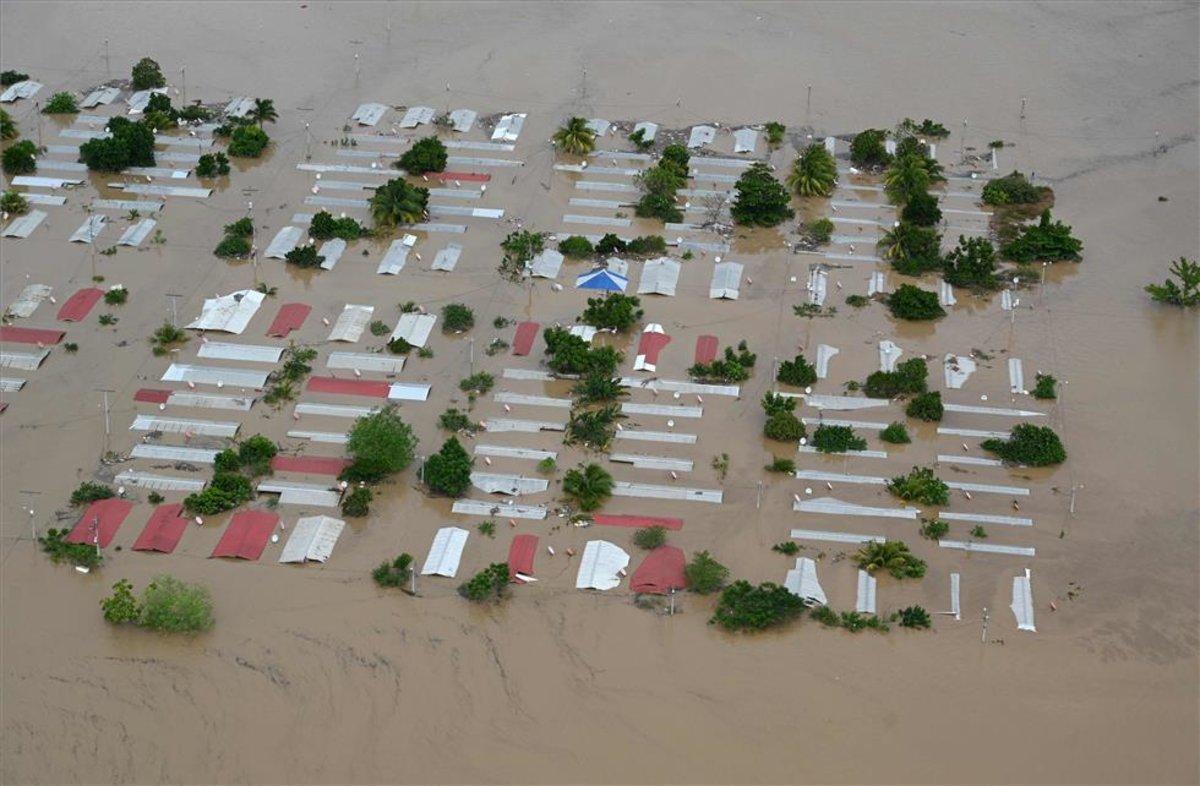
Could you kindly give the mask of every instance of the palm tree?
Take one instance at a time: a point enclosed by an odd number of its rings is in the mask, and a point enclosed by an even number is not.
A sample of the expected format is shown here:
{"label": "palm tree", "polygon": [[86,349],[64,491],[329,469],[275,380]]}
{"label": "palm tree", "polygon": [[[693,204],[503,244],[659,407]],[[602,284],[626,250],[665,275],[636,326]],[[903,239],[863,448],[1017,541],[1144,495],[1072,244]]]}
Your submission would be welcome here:
{"label": "palm tree", "polygon": [[927,192],[930,183],[930,174],[923,158],[917,155],[907,155],[895,159],[885,174],[884,179],[885,190],[889,198],[895,203],[905,203],[912,194]]}
{"label": "palm tree", "polygon": [[277,119],[278,115],[274,107],[272,99],[264,99],[256,98],[254,102],[254,107],[247,113],[247,117],[257,122],[261,129],[264,122],[269,121],[274,123]]}
{"label": "palm tree", "polygon": [[424,219],[429,195],[428,189],[413,186],[401,178],[396,178],[379,187],[371,198],[370,203],[372,216],[377,226],[390,227],[399,224],[409,224],[418,222]]}
{"label": "palm tree", "polygon": [[612,476],[599,465],[592,463],[568,471],[564,476],[562,486],[564,494],[575,500],[582,511],[591,511],[596,509],[611,495],[614,484]]}
{"label": "palm tree", "polygon": [[580,117],[571,117],[565,125],[557,130],[553,137],[554,142],[565,152],[577,155],[585,155],[594,149],[596,136],[594,131],[587,124],[587,120]]}
{"label": "palm tree", "polygon": [[837,180],[837,171],[835,159],[822,144],[810,144],[795,160],[791,171],[786,180],[787,187],[799,196],[818,196],[825,197],[830,195]]}
{"label": "palm tree", "polygon": [[886,570],[896,578],[919,577],[925,573],[925,563],[910,552],[906,544],[901,541],[889,541],[881,543],[872,540],[859,549],[855,557],[859,567],[871,574],[878,570]]}

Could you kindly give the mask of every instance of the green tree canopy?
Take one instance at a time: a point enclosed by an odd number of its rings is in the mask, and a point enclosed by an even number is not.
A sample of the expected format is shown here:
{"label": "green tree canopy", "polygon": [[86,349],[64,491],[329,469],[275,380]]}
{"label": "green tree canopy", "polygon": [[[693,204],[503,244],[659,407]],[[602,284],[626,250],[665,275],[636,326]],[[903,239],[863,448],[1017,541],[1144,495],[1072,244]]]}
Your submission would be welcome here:
{"label": "green tree canopy", "polygon": [[372,216],[377,226],[387,227],[424,221],[429,195],[428,189],[411,185],[402,178],[394,178],[378,188],[370,200],[370,205]]}
{"label": "green tree canopy", "polygon": [[412,460],[418,440],[409,426],[398,415],[394,406],[390,405],[378,412],[358,419],[350,432],[345,450],[353,462],[342,474],[347,480],[377,481],[406,468]]}
{"label": "green tree canopy", "polygon": [[736,223],[744,225],[775,226],[794,216],[794,212],[790,206],[790,197],[787,190],[771,173],[767,165],[761,162],[756,162],[739,177],[736,186],[736,196],[730,211]]}
{"label": "green tree canopy", "polygon": [[445,145],[435,136],[430,136],[416,141],[395,163],[395,166],[411,175],[419,176],[429,172],[443,172],[446,167],[448,155]]}
{"label": "green tree canopy", "polygon": [[470,486],[472,459],[456,437],[451,436],[443,445],[439,452],[432,455],[426,460],[422,474],[425,484],[432,490],[450,497],[461,497]]}

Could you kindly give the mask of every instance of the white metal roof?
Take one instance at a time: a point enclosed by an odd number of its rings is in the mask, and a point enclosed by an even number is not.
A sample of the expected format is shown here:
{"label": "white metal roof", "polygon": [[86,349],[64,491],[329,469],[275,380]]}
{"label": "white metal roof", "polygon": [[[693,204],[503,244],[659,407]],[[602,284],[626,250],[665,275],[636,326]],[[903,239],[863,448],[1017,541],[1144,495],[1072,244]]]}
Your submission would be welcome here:
{"label": "white metal roof", "polygon": [[646,142],[653,142],[657,134],[659,127],[656,123],[646,121],[642,121],[635,124],[632,132],[637,133],[640,129],[643,133],[642,139]]}
{"label": "white metal roof", "polygon": [[212,359],[268,363],[278,363],[284,348],[266,345],[246,345],[231,343],[210,341],[201,343],[198,353],[198,357]]}
{"label": "white metal roof", "polygon": [[825,344],[819,344],[817,350],[815,366],[818,378],[823,379],[827,378],[828,369],[828,365],[832,358],[840,352],[838,348]]}
{"label": "white metal roof", "polygon": [[754,153],[757,144],[758,132],[751,128],[743,128],[734,132],[734,153]]}
{"label": "white metal roof", "polygon": [[166,418],[150,415],[138,415],[130,426],[130,430],[169,433],[190,433],[203,436],[210,436],[231,438],[236,435],[241,423],[187,419]]}
{"label": "white metal roof", "polygon": [[345,405],[306,403],[297,403],[294,408],[294,413],[298,415],[311,415],[332,417],[357,418],[366,416],[379,411],[378,407],[364,407]]}
{"label": "white metal roof", "polygon": [[698,148],[712,142],[715,138],[716,130],[714,127],[705,125],[692,126],[687,144],[687,148]]}
{"label": "white metal roof", "polygon": [[329,341],[340,341],[350,343],[357,342],[370,321],[374,310],[373,306],[365,305],[347,304],[335,323],[327,339]]}
{"label": "white metal roof", "polygon": [[915,520],[918,512],[916,509],[908,508],[875,507],[843,502],[831,497],[804,499],[793,502],[793,510],[797,512],[822,513],[822,514],[870,517],[899,518]]}
{"label": "white metal roof", "polygon": [[452,512],[459,514],[520,519],[542,520],[546,518],[547,512],[546,506],[532,505],[506,504],[505,502],[496,502],[467,499],[460,499],[453,503]]}
{"label": "white metal roof", "polygon": [[456,575],[460,562],[462,553],[469,535],[467,530],[456,527],[445,527],[439,529],[436,533],[428,555],[422,568],[421,575],[437,575],[452,578]]}
{"label": "white metal roof", "polygon": [[577,589],[594,589],[604,591],[619,586],[622,574],[629,565],[630,555],[615,544],[601,540],[587,541],[581,560],[575,584]]}
{"label": "white metal roof", "polygon": [[943,548],[973,552],[1000,554],[1032,557],[1036,556],[1036,548],[1029,547],[1008,546],[967,541],[945,540],[939,540],[939,546]]}
{"label": "white metal roof", "polygon": [[300,488],[282,490],[279,496],[279,505],[293,505],[319,507],[335,508],[339,505],[341,498],[339,492],[331,490]]}
{"label": "white metal roof", "polygon": [[535,433],[542,431],[565,431],[566,424],[562,422],[554,422],[516,419],[494,418],[484,422],[484,427],[486,431],[494,433],[510,432]]}
{"label": "white metal roof", "polygon": [[667,471],[680,471],[689,472],[693,470],[693,462],[689,459],[683,459],[651,456],[639,454],[612,453],[609,457],[610,461],[620,463],[628,463],[639,469],[645,469]]}
{"label": "white metal roof", "polygon": [[528,264],[530,275],[550,279],[556,278],[563,264],[564,256],[559,252],[553,249],[545,249],[534,257]]}
{"label": "white metal roof", "polygon": [[464,108],[454,110],[449,113],[449,118],[453,126],[453,130],[457,132],[464,133],[469,132],[477,117],[477,113],[473,110]]}
{"label": "white metal roof", "polygon": [[799,529],[792,529],[789,536],[794,539],[855,544],[861,544],[870,541],[881,543],[886,542],[886,537],[879,535],[866,535],[826,531]]}
{"label": "white metal roof", "polygon": [[377,274],[395,275],[402,271],[406,264],[411,247],[404,243],[402,239],[397,239],[392,241],[377,269]]}
{"label": "white metal roof", "polygon": [[641,280],[637,290],[637,294],[657,294],[674,297],[682,263],[668,257],[660,257],[646,261],[643,268]]}
{"label": "white metal roof", "polygon": [[346,444],[348,440],[348,434],[344,433],[300,430],[289,430],[286,435],[290,438],[308,440],[314,442],[332,444]]}
{"label": "white metal roof", "polygon": [[949,352],[944,359],[944,375],[946,387],[952,389],[961,389],[971,375],[976,369],[976,362],[968,356],[957,356]]}
{"label": "white metal roof", "polygon": [[621,411],[627,414],[636,414],[695,419],[701,418],[703,414],[703,407],[684,405],[671,405],[649,404],[630,402],[622,402]]}
{"label": "white metal roof", "polygon": [[66,196],[51,195],[29,192],[19,192],[21,197],[29,204],[36,204],[52,206],[61,206],[66,204]]}
{"label": "white metal roof", "polygon": [[123,211],[135,210],[154,213],[163,211],[165,205],[162,201],[144,200],[102,199],[96,199],[91,202],[91,206],[95,209],[101,209]]}
{"label": "white metal roof", "polygon": [[0,392],[16,392],[22,389],[26,382],[26,379],[7,377],[0,377]]}
{"label": "white metal roof", "polygon": [[736,397],[740,396],[740,387],[735,385],[721,385],[697,383],[686,381],[653,378],[649,379],[643,379],[635,377],[621,377],[620,384],[625,387],[662,391],[704,395],[714,395]]}
{"label": "white metal roof", "polygon": [[345,526],[345,521],[327,516],[302,517],[298,519],[282,551],[279,562],[284,563],[301,563],[307,561],[327,562],[337,541]]}
{"label": "white metal roof", "polygon": [[459,259],[462,252],[462,246],[455,243],[450,243],[444,248],[438,251],[431,266],[432,270],[453,271]]}
{"label": "white metal roof", "polygon": [[391,339],[402,338],[411,345],[417,347],[425,347],[437,319],[435,314],[406,313],[401,315],[395,328],[391,335]]}
{"label": "white metal roof", "polygon": [[108,217],[102,214],[95,213],[87,217],[86,221],[69,237],[69,242],[77,242],[92,243],[102,232],[108,221]]}
{"label": "white metal roof", "polygon": [[119,484],[161,491],[200,491],[205,487],[206,481],[202,479],[146,473],[133,470],[125,470],[118,474],[114,480]]}
{"label": "white metal roof", "polygon": [[0,94],[0,102],[6,103],[10,103],[22,98],[30,98],[43,88],[43,84],[30,80],[25,80],[11,85]]}
{"label": "white metal roof", "polygon": [[827,598],[818,580],[816,564],[811,558],[803,557],[796,559],[795,567],[787,571],[784,585],[790,592],[803,600],[808,604],[827,605]]}
{"label": "white metal roof", "polygon": [[956,620],[961,620],[961,610],[960,593],[961,577],[959,573],[950,573],[950,580],[951,604],[950,614],[954,616]]}
{"label": "white metal roof", "polygon": [[327,359],[326,367],[332,369],[348,369],[362,371],[369,371],[390,374],[399,373],[403,368],[405,360],[404,356],[379,353],[332,352]]}
{"label": "white metal roof", "polygon": [[303,231],[300,227],[286,226],[280,229],[269,245],[264,254],[265,258],[285,259],[287,253],[294,249],[303,236]]}
{"label": "white metal roof", "polygon": [[1023,365],[1021,359],[1017,358],[1008,358],[1008,369],[1010,384],[1010,392],[1015,393],[1026,393],[1025,389],[1023,373]]}
{"label": "white metal roof", "polygon": [[610,121],[603,119],[595,118],[587,121],[586,126],[597,136],[604,136],[608,131],[611,126]]}
{"label": "white metal roof", "polygon": [[154,88],[134,92],[126,98],[129,114],[140,114],[144,111],[148,104],[152,95],[157,94],[164,94],[168,91],[164,88]]}
{"label": "white metal roof", "polygon": [[534,369],[505,368],[502,373],[502,378],[530,381],[552,381],[554,376],[545,371]]}
{"label": "white metal roof", "polygon": [[570,409],[573,405],[572,399],[546,396],[514,393],[506,391],[501,391],[494,394],[494,400],[499,403],[547,407],[551,408]]}
{"label": "white metal roof", "polygon": [[619,429],[615,435],[615,439],[625,439],[633,441],[643,441],[682,444],[696,444],[697,436],[693,434],[687,434],[675,432],[662,432],[627,429]]}
{"label": "white metal roof", "polygon": [[352,115],[351,119],[364,126],[375,126],[382,118],[389,108],[386,104],[376,103],[364,103],[359,106]]}
{"label": "white metal roof", "polygon": [[259,482],[256,488],[258,492],[267,493],[282,493],[286,491],[327,491],[331,490],[328,484],[318,484],[293,481],[279,480],[268,478]]}
{"label": "white metal roof", "polygon": [[498,121],[492,134],[491,139],[494,141],[499,141],[516,142],[521,132],[526,117],[525,113],[503,115]]}
{"label": "white metal roof", "polygon": [[846,426],[852,428],[861,428],[861,429],[882,431],[888,427],[890,423],[875,421],[865,421],[824,417],[820,418],[802,417],[800,419],[804,425],[816,427],[822,424],[832,426]]}
{"label": "white metal roof", "polygon": [[1036,632],[1034,609],[1031,582],[1031,571],[1027,568],[1024,576],[1013,577],[1011,607],[1018,625],[1018,629],[1023,631]]}
{"label": "white metal roof", "polygon": [[262,292],[254,290],[239,290],[224,296],[205,300],[200,317],[185,327],[192,329],[221,331],[236,334],[242,333],[261,305],[265,296]]}
{"label": "white metal roof", "polygon": [[[838,453],[837,455],[852,456],[866,458],[880,458],[885,459],[889,457],[886,451],[866,450],[846,450]],[[800,445],[797,452],[815,455],[832,455],[809,445]]]}
{"label": "white metal roof", "polygon": [[400,128],[414,128],[420,125],[431,123],[435,115],[435,111],[432,107],[417,106],[408,108],[405,113],[399,124]]}
{"label": "white metal roof", "polygon": [[145,218],[128,227],[117,242],[117,245],[136,247],[140,246],[154,229],[156,225],[155,219]]}
{"label": "white metal roof", "polygon": [[978,514],[947,511],[939,512],[939,518],[949,521],[961,521],[973,523],[984,523],[1015,526],[1033,526],[1034,522],[1031,518],[989,514]]}
{"label": "white metal roof", "polygon": [[871,398],[864,397],[822,394],[800,394],[799,397],[809,406],[819,409],[840,411],[884,407],[889,406],[891,402],[887,399]]}
{"label": "white metal roof", "polygon": [[265,386],[268,375],[266,371],[225,367],[202,366],[172,363],[162,377],[161,381],[191,382],[195,384],[207,384],[245,388],[261,388]]}
{"label": "white metal roof", "polygon": [[554,460],[557,456],[556,452],[507,446],[487,445],[477,444],[473,447],[475,455],[494,457],[512,458],[539,461],[547,459]]}
{"label": "white metal roof", "polygon": [[824,146],[831,156],[836,154],[836,138],[832,136],[827,136],[824,140]]}
{"label": "white metal roof", "polygon": [[345,240],[338,238],[334,238],[323,243],[317,254],[324,258],[320,265],[321,269],[330,270],[334,268],[347,248],[347,244]]}
{"label": "white metal roof", "polygon": [[90,109],[100,105],[107,105],[113,102],[120,94],[120,88],[109,86],[104,86],[96,89],[89,93],[82,101],[80,107],[86,109]]}
{"label": "white metal roof", "polygon": [[167,401],[168,406],[174,406],[224,410],[249,411],[256,399],[251,396],[230,396],[176,391],[170,394]]}
{"label": "white metal roof", "polygon": [[36,166],[39,171],[53,171],[84,172],[88,171],[87,165],[76,161],[63,161],[38,157],[36,161]]}
{"label": "white metal roof", "polygon": [[6,310],[7,314],[14,317],[27,318],[32,315],[39,305],[50,296],[52,289],[49,285],[39,284],[30,284],[25,287],[16,300],[11,303]]}
{"label": "white metal roof", "polygon": [[142,443],[134,446],[131,451],[129,456],[136,458],[157,459],[208,464],[214,463],[218,450]]}
{"label": "white metal roof", "polygon": [[13,352],[0,349],[0,367],[31,371],[37,369],[50,353],[50,349],[44,349],[39,352],[33,353]]}
{"label": "white metal roof", "polygon": [[726,260],[715,265],[710,287],[709,298],[714,299],[728,299],[737,300],[739,296],[740,282],[744,268],[741,263]]}
{"label": "white metal roof", "polygon": [[612,493],[615,496],[715,503],[721,505],[723,498],[723,492],[719,489],[704,489],[633,483],[622,481],[615,481]]}
{"label": "white metal roof", "polygon": [[856,602],[856,611],[860,613],[876,613],[877,580],[866,571],[861,569],[858,572]]}
{"label": "white metal roof", "polygon": [[972,429],[948,427],[937,427],[937,434],[964,437],[987,439],[1007,439],[1010,435],[1010,431]]}
{"label": "white metal roof", "polygon": [[46,211],[36,210],[32,210],[25,215],[17,217],[8,224],[4,229],[2,235],[4,237],[27,238],[47,216]]}
{"label": "white metal roof", "polygon": [[810,273],[807,287],[810,303],[820,306],[825,302],[827,291],[828,272],[820,268],[815,268]]}
{"label": "white metal roof", "polygon": [[886,278],[882,272],[876,271],[871,274],[868,285],[868,296],[872,296],[876,294],[886,292]]}
{"label": "white metal roof", "polygon": [[429,384],[419,383],[395,382],[390,385],[388,395],[389,400],[413,401],[422,402],[427,400],[431,387]]}
{"label": "white metal roof", "polygon": [[127,193],[156,196],[170,196],[196,198],[206,198],[211,196],[212,189],[201,187],[187,187],[152,184],[126,183],[128,184],[110,183],[110,187],[118,187]]}
{"label": "white metal roof", "polygon": [[255,103],[253,98],[245,96],[237,96],[229,101],[224,110],[225,115],[231,117],[244,117],[254,108]]}
{"label": "white metal roof", "polygon": [[59,136],[65,138],[72,139],[70,138],[87,140],[105,138],[111,137],[111,134],[107,131],[68,128],[60,131]]}
{"label": "white metal roof", "polygon": [[470,478],[473,486],[487,493],[498,493],[513,496],[518,496],[543,492],[548,488],[548,480],[544,478],[537,478],[515,475],[481,472],[472,472]]}
{"label": "white metal roof", "polygon": [[967,405],[944,403],[944,410],[948,412],[957,412],[969,414],[977,414],[1024,418],[1045,416],[1045,413],[1031,410],[1025,410],[1010,408]]}
{"label": "white metal roof", "polygon": [[939,304],[944,307],[949,307],[955,305],[957,301],[954,295],[952,286],[944,280],[939,282]]}

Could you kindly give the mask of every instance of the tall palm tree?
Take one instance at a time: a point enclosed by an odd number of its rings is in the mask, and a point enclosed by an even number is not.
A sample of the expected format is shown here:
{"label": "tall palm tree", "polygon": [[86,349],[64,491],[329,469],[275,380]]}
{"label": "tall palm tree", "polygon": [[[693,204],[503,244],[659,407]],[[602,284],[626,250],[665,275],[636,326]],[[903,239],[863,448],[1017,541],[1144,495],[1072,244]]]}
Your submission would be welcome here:
{"label": "tall palm tree", "polygon": [[581,117],[571,117],[566,124],[556,131],[553,137],[554,142],[565,152],[577,155],[585,155],[593,150],[595,146],[596,135],[592,129],[588,127],[587,120]]}
{"label": "tall palm tree", "polygon": [[254,102],[254,107],[246,114],[251,119],[257,122],[261,129],[264,122],[270,121],[274,123],[277,119],[278,115],[274,107],[272,99],[264,99],[256,98]]}
{"label": "tall palm tree", "polygon": [[930,175],[924,159],[918,155],[906,155],[893,160],[884,177],[885,190],[889,198],[895,203],[904,203],[913,195],[927,191],[931,181]]}
{"label": "tall palm tree", "polygon": [[611,495],[614,484],[612,476],[597,464],[591,463],[568,471],[564,476],[562,486],[564,494],[575,500],[582,511],[591,511],[597,509]]}
{"label": "tall palm tree", "polygon": [[395,178],[378,188],[370,200],[371,214],[377,226],[390,227],[399,224],[409,224],[419,222],[425,218],[429,194],[428,189],[413,186],[401,178]]}
{"label": "tall palm tree", "polygon": [[786,180],[787,187],[799,196],[818,196],[825,197],[830,195],[837,181],[837,170],[834,158],[823,145],[814,143],[808,146],[796,159]]}

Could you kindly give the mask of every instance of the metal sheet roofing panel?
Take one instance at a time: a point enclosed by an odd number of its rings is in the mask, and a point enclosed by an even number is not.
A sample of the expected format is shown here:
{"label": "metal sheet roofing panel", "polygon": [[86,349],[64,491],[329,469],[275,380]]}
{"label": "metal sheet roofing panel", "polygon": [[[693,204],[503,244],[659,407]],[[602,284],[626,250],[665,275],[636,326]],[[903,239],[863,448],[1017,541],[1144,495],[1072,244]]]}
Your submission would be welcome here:
{"label": "metal sheet roofing panel", "polygon": [[308,415],[332,417],[353,418],[355,419],[369,415],[379,411],[379,407],[361,407],[357,406],[310,403],[297,403],[294,408],[294,413],[298,415]]}
{"label": "metal sheet roofing panel", "polygon": [[283,352],[283,348],[265,345],[244,345],[231,343],[210,341],[202,343],[198,352],[198,357],[210,359],[227,360],[234,360],[265,363],[278,363]]}
{"label": "metal sheet roofing panel", "polygon": [[799,499],[793,502],[793,511],[800,512],[866,517],[899,518],[913,520],[917,518],[918,510],[910,508],[873,507],[848,503],[832,498]]}
{"label": "metal sheet roofing panel", "polygon": [[391,335],[391,340],[402,337],[406,342],[415,347],[425,347],[437,319],[436,315],[415,313],[407,313],[401,315],[396,327]]}
{"label": "metal sheet roofing panel", "polygon": [[50,286],[42,284],[30,284],[25,287],[15,301],[11,302],[6,310],[7,314],[14,317],[26,318],[30,317],[41,303],[50,297],[52,290]]}
{"label": "metal sheet roofing panel", "polygon": [[339,316],[326,340],[353,343],[358,341],[373,315],[374,307],[366,305],[347,304]]}
{"label": "metal sheet roofing panel", "polygon": [[279,517],[273,513],[256,510],[241,510],[234,513],[225,531],[210,556],[215,557],[233,557],[250,560],[257,560],[261,555],[271,535],[278,523]]}
{"label": "metal sheet roofing panel", "polygon": [[456,243],[451,243],[444,248],[438,251],[436,256],[431,266],[432,270],[453,271],[459,260],[462,250],[462,246]]}
{"label": "metal sheet roofing panel", "polygon": [[330,270],[334,268],[347,248],[347,244],[345,240],[339,238],[335,238],[324,242],[319,250],[318,254],[324,258],[320,265],[321,269]]}
{"label": "metal sheet roofing panel", "polygon": [[360,105],[351,116],[352,120],[363,126],[375,126],[383,117],[389,109],[388,105],[379,103],[365,103]]}
{"label": "metal sheet roofing panel", "polygon": [[286,303],[281,306],[265,335],[275,337],[286,337],[291,332],[301,327],[311,310],[311,306],[303,303]]}
{"label": "metal sheet roofing panel", "polygon": [[694,463],[689,459],[683,459],[651,456],[639,454],[612,453],[608,459],[613,462],[630,464],[639,469],[692,472]]}
{"label": "metal sheet roofing panel", "polygon": [[341,519],[323,516],[303,517],[298,519],[282,551],[279,562],[284,563],[301,563],[308,561],[327,562],[336,543],[346,524]]}
{"label": "metal sheet roofing panel", "polygon": [[261,292],[254,290],[239,290],[224,296],[205,300],[200,317],[185,327],[190,329],[211,330],[238,334],[242,333],[263,302],[265,295]]}
{"label": "metal sheet roofing panel", "polygon": [[81,108],[90,109],[100,105],[108,105],[118,98],[120,94],[120,88],[112,86],[104,86],[91,91],[80,103]]}
{"label": "metal sheet roofing panel", "polygon": [[140,114],[144,112],[151,98],[155,94],[167,94],[166,88],[154,88],[150,89],[136,91],[129,95],[126,99],[129,114]]}
{"label": "metal sheet roofing panel", "polygon": [[64,161],[39,157],[36,161],[36,166],[39,171],[85,172],[88,170],[87,165],[76,161]]}
{"label": "metal sheet roofing panel", "polygon": [[155,219],[145,218],[128,227],[117,242],[117,245],[121,245],[133,247],[138,247],[144,242],[156,225]]}
{"label": "metal sheet roofing panel", "polygon": [[332,377],[322,377],[314,376],[307,379],[306,390],[316,393],[324,393],[375,398],[383,398],[387,396],[389,389],[389,384],[385,381],[380,381],[357,379],[344,379]]}
{"label": "metal sheet roofing panel", "polygon": [[621,407],[622,413],[628,414],[649,415],[695,419],[703,417],[703,408],[698,406],[647,404],[631,402],[622,402]]}
{"label": "metal sheet roofing panel", "polygon": [[10,325],[0,325],[0,341],[27,344],[51,345],[59,343],[65,335],[64,331],[53,329],[47,329],[29,328]]}
{"label": "metal sheet roofing panel", "polygon": [[469,132],[477,117],[477,113],[473,110],[463,108],[454,110],[449,113],[449,117],[454,131],[462,133]]}
{"label": "metal sheet roofing panel", "polygon": [[445,527],[439,529],[435,536],[429,552],[421,570],[421,575],[437,575],[452,578],[456,575],[460,562],[462,553],[469,535],[467,530],[456,527]]}
{"label": "metal sheet roofing panel", "polygon": [[165,208],[164,202],[147,200],[96,199],[91,202],[91,206],[95,209],[126,211],[138,210],[140,212],[160,212]]}
{"label": "metal sheet roofing panel", "polygon": [[121,498],[114,497],[93,502],[85,510],[72,530],[65,540],[69,543],[91,544],[96,543],[102,548],[106,548],[112,541],[121,525],[133,507],[133,502]]}
{"label": "metal sheet roofing panel", "polygon": [[246,388],[264,388],[269,373],[265,371],[227,367],[204,366],[172,363],[160,379],[163,381],[190,382],[196,384],[205,384]]}
{"label": "metal sheet roofing panel", "polygon": [[69,242],[76,242],[93,243],[96,237],[100,235],[108,221],[108,217],[102,214],[91,214],[85,221],[69,238]]}
{"label": "metal sheet roofing panel", "polygon": [[377,274],[395,275],[401,272],[406,264],[408,255],[412,248],[401,239],[397,239],[392,241],[377,269]]}
{"label": "metal sheet roofing panel", "polygon": [[0,367],[31,371],[37,369],[50,353],[49,348],[35,353],[23,353],[0,350]]}
{"label": "metal sheet roofing panel", "polygon": [[559,252],[553,249],[545,249],[528,262],[530,275],[550,279],[556,278],[563,264],[564,256]]}
{"label": "metal sheet roofing panel", "polygon": [[394,401],[408,401],[423,402],[427,400],[431,387],[429,384],[419,383],[395,382],[389,386],[387,395],[388,399]]}
{"label": "metal sheet roofing panel", "polygon": [[21,197],[29,204],[33,204],[53,206],[62,206],[66,204],[66,197],[62,196],[50,195],[28,192],[19,192]]}
{"label": "metal sheet roofing panel", "polygon": [[510,504],[510,502],[496,502],[466,499],[455,500],[452,506],[452,512],[457,514],[496,517],[502,516],[506,518],[537,520],[544,520],[547,515],[546,506]]}
{"label": "metal sheet roofing panel", "polygon": [[701,147],[710,143],[715,139],[716,131],[715,127],[704,125],[698,125],[691,128],[686,147],[693,149]]}
{"label": "metal sheet roofing panel", "polygon": [[151,184],[143,184],[134,183],[130,184],[124,184],[120,186],[125,193],[155,196],[168,196],[194,198],[208,198],[212,194],[212,189],[200,187],[186,187]]}
{"label": "metal sheet roofing panel", "polygon": [[540,450],[507,446],[487,445],[475,444],[474,449],[475,455],[492,457],[509,458],[539,461],[547,459],[553,459],[557,458],[557,453],[553,451]]}
{"label": "metal sheet roofing panel", "polygon": [[336,478],[351,463],[348,459],[336,457],[310,456],[289,456],[277,455],[270,460],[270,467],[273,472],[291,472],[332,476]]}
{"label": "metal sheet roofing panel", "polygon": [[734,153],[753,153],[757,147],[758,132],[751,128],[743,128],[734,132]]}
{"label": "metal sheet roofing panel", "polygon": [[348,434],[344,433],[298,430],[289,430],[286,435],[291,438],[308,440],[314,442],[330,444],[346,444],[348,440]]}
{"label": "metal sheet roofing panel", "polygon": [[645,121],[634,124],[633,133],[642,132],[642,138],[644,142],[652,142],[655,140],[659,127],[656,123]]}
{"label": "metal sheet roofing panel", "polygon": [[714,503],[721,504],[723,500],[723,492],[719,489],[704,489],[634,483],[623,481],[615,481],[612,492],[614,496]]}
{"label": "metal sheet roofing panel", "polygon": [[593,589],[604,591],[619,586],[621,577],[629,564],[630,558],[629,554],[615,544],[601,540],[587,541],[581,560],[575,584],[577,589]]}
{"label": "metal sheet roofing panel", "polygon": [[164,475],[128,470],[120,472],[113,481],[118,484],[159,491],[183,491],[194,492],[201,491],[207,483],[203,479]]}
{"label": "metal sheet roofing panel", "polygon": [[236,96],[230,100],[224,109],[224,114],[229,117],[239,118],[247,116],[255,107],[255,103],[253,97],[241,96]]}
{"label": "metal sheet roofing panel", "polygon": [[1032,547],[1007,546],[995,544],[990,544],[971,541],[939,540],[939,547],[970,552],[987,553],[1031,557],[1036,556],[1036,549]]}
{"label": "metal sheet roofing panel", "polygon": [[239,411],[249,411],[256,399],[251,396],[232,396],[205,394],[175,391],[170,393],[165,403],[170,406]]}
{"label": "metal sheet roofing panel", "polygon": [[418,126],[431,123],[435,116],[436,112],[432,107],[418,106],[408,108],[405,113],[399,124],[400,128],[414,128]]}
{"label": "metal sheet roofing panel", "polygon": [[495,418],[486,420],[483,424],[485,431],[496,433],[512,432],[525,433],[537,433],[544,430],[559,432],[564,431],[566,427],[565,422],[554,422],[516,419]]}
{"label": "metal sheet roofing panel", "polygon": [[504,474],[481,472],[472,472],[470,476],[471,484],[476,488],[487,493],[496,493],[517,496],[539,493],[546,491],[549,483],[547,479]]}
{"label": "metal sheet roofing panel", "polygon": [[390,374],[400,373],[403,369],[405,358],[401,355],[394,355],[379,353],[332,352],[327,359],[326,367],[332,369],[348,369],[362,371],[369,371]]}
{"label": "metal sheet roofing panel", "polygon": [[7,103],[11,103],[17,100],[30,98],[42,89],[43,84],[30,80],[25,80],[11,85],[0,94],[0,102]]}
{"label": "metal sheet roofing panel", "polygon": [[241,423],[187,419],[166,418],[150,415],[138,415],[130,426],[130,430],[140,431],[170,433],[189,433],[198,435],[231,438],[237,435]]}
{"label": "metal sheet roofing panel", "polygon": [[26,381],[25,379],[6,377],[0,377],[0,392],[17,392],[25,385]]}
{"label": "metal sheet roofing panel", "polygon": [[216,456],[220,451],[213,449],[196,448],[142,443],[134,446],[129,455],[134,458],[156,459],[207,464],[213,464]]}
{"label": "metal sheet roofing panel", "polygon": [[494,394],[494,400],[499,403],[547,407],[565,409],[570,409],[573,404],[573,399],[514,393],[505,391]]}
{"label": "metal sheet roofing panel", "polygon": [[800,529],[792,529],[789,536],[794,539],[811,540],[826,542],[834,542],[852,544],[859,544],[871,541],[882,543],[886,542],[886,537],[879,535],[866,535],[837,532]]}
{"label": "metal sheet roofing panel", "polygon": [[173,552],[191,520],[183,517],[182,503],[157,505],[145,527],[134,542],[132,549],[136,551],[154,551],[168,554]]}
{"label": "metal sheet roofing panel", "polygon": [[516,142],[521,132],[526,116],[525,112],[516,114],[510,114],[502,116],[496,125],[491,137],[492,141],[499,141]]}
{"label": "metal sheet roofing panel", "polygon": [[697,440],[697,435],[672,432],[662,432],[625,429],[621,429],[616,432],[615,438],[634,441],[644,441],[677,444],[695,444]]}
{"label": "metal sheet roofing panel", "polygon": [[637,289],[637,294],[657,294],[667,296],[674,296],[681,269],[681,262],[667,257],[660,257],[647,261],[643,267],[641,280]]}
{"label": "metal sheet roofing panel", "polygon": [[27,238],[36,229],[47,216],[46,212],[38,210],[32,210],[28,214],[15,218],[3,229],[2,237]]}
{"label": "metal sheet roofing panel", "polygon": [[285,226],[275,235],[264,254],[266,258],[284,259],[287,253],[294,249],[303,236],[303,230],[299,227]]}

